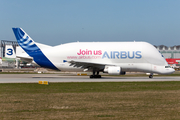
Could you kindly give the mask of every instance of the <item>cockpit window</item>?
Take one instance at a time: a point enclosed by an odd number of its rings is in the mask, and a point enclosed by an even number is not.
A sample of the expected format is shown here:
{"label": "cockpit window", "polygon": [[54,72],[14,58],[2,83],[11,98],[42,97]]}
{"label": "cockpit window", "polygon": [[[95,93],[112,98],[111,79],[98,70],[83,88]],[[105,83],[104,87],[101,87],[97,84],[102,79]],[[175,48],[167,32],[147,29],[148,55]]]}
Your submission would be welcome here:
{"label": "cockpit window", "polygon": [[171,66],[165,66],[165,68],[171,68]]}

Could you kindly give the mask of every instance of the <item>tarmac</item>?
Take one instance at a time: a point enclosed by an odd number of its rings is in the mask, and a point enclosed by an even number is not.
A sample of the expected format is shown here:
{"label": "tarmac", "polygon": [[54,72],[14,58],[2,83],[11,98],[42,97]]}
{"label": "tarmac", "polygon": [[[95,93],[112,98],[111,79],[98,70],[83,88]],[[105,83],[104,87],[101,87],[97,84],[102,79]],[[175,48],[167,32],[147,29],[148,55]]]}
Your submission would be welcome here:
{"label": "tarmac", "polygon": [[161,81],[180,81],[180,77],[176,76],[176,77],[163,76],[163,77],[158,76],[154,76],[154,77],[150,79],[148,76],[142,77],[134,77],[116,76],[102,76],[102,78],[98,78],[90,79],[89,76],[79,76],[75,75],[59,74],[0,74],[0,83],[38,83],[38,81],[48,81],[49,83],[66,82],[144,82]]}

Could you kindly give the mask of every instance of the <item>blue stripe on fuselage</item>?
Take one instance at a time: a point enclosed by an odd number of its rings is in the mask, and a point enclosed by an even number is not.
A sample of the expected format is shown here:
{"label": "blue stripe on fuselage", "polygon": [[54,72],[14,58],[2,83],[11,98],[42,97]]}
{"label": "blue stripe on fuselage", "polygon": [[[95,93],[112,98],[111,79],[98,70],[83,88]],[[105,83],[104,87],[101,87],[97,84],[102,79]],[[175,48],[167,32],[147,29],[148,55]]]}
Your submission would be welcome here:
{"label": "blue stripe on fuselage", "polygon": [[33,59],[36,63],[42,67],[45,67],[53,69],[58,70],[52,63],[42,52],[43,51],[38,51],[34,52],[30,52],[29,54],[32,58],[33,56]]}

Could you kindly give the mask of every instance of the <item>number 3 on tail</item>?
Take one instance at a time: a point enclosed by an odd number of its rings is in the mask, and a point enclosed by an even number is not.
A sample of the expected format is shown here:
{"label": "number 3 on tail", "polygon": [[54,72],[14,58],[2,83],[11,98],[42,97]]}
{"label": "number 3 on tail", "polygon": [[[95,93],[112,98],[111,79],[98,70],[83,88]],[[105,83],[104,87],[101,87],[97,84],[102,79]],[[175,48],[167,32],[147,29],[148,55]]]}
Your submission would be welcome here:
{"label": "number 3 on tail", "polygon": [[8,50],[7,48],[8,53],[5,54],[9,55],[13,55],[13,49],[9,48]]}

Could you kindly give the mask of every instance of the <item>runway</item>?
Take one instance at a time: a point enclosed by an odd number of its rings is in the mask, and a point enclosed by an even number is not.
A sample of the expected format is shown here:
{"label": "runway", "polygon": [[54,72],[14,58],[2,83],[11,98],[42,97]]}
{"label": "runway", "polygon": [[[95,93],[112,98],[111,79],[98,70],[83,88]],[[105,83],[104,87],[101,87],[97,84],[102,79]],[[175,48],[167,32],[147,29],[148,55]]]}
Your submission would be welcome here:
{"label": "runway", "polygon": [[180,77],[172,77],[162,76],[164,77],[154,76],[151,80],[148,76],[144,77],[131,77],[117,76],[113,77],[109,76],[102,76],[102,78],[98,79],[90,79],[89,76],[81,76],[71,75],[55,74],[0,74],[0,83],[38,83],[38,81],[49,81],[49,83],[60,82],[142,82],[161,81],[180,81]]}

